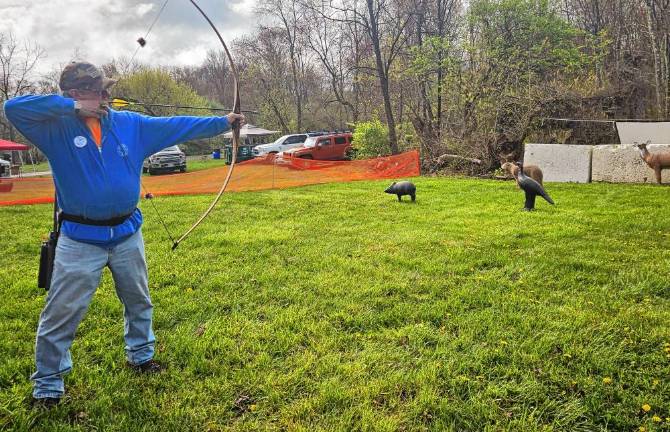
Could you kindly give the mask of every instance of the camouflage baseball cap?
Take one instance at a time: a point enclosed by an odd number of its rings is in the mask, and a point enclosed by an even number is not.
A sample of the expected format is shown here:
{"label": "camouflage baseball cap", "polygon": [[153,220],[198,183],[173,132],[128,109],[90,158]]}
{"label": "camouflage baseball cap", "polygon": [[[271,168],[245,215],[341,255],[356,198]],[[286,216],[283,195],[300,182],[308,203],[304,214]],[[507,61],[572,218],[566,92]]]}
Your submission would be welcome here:
{"label": "camouflage baseball cap", "polygon": [[75,62],[73,61],[65,67],[61,75],[59,85],[62,91],[74,89],[81,90],[89,90],[98,91],[107,89],[116,83],[116,80],[105,77],[104,73],[94,65],[88,62]]}

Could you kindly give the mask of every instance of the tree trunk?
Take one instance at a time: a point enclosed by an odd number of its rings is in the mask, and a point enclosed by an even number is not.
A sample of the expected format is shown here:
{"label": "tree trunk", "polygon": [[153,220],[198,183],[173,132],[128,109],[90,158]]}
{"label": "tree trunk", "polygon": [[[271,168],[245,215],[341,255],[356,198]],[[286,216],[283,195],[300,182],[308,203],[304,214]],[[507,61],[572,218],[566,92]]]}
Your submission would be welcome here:
{"label": "tree trunk", "polygon": [[378,19],[375,15],[374,10],[373,0],[367,0],[367,4],[370,22],[369,25],[369,30],[375,54],[377,71],[384,101],[384,105],[387,123],[389,131],[389,146],[392,154],[396,154],[399,152],[395,122],[393,114],[390,94],[389,89],[388,71],[385,69],[380,46],[378,23]]}
{"label": "tree trunk", "polygon": [[440,139],[442,130],[442,95],[443,73],[443,52],[442,45],[444,37],[444,22],[446,9],[445,0],[438,0],[438,10],[437,14],[438,24],[438,35],[440,39],[440,46],[438,52],[437,90],[437,111],[436,115],[437,123],[436,127],[438,140]]}
{"label": "tree trunk", "polygon": [[665,67],[664,71],[665,75],[664,77],[665,87],[665,107],[664,118],[667,119],[670,114],[670,20],[668,20],[668,28],[666,29],[665,42]]}
{"label": "tree trunk", "polygon": [[646,12],[647,24],[651,45],[650,43],[653,56],[654,64],[655,95],[656,99],[656,115],[660,116],[664,115],[664,105],[662,95],[661,84],[660,80],[661,76],[661,63],[659,54],[659,50],[653,24],[652,15],[652,5],[646,2]]}
{"label": "tree trunk", "polygon": [[298,79],[297,68],[293,50],[293,47],[291,47],[291,63],[293,79],[293,84],[295,93],[295,97],[297,122],[297,131],[302,131],[302,93],[299,84]]}

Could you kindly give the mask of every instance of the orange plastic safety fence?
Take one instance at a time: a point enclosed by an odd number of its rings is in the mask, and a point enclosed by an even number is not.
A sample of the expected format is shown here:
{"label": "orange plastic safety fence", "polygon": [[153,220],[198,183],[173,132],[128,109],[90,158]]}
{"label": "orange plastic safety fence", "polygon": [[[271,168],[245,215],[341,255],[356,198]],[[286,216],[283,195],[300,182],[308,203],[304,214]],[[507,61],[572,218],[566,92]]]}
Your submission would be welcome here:
{"label": "orange plastic safety fence", "polygon": [[[366,160],[342,161],[323,161],[292,158],[288,159],[276,158],[274,154],[264,158],[258,158],[239,163],[235,167],[227,191],[244,191],[292,187],[311,184],[365,180],[414,177],[420,174],[418,151],[411,151],[403,154]],[[218,191],[229,168],[227,165],[204,170],[171,175],[143,177],[144,189],[154,195],[182,195],[214,193]],[[54,188],[52,178],[38,178],[0,179],[0,205],[10,205],[48,203],[53,201]]]}

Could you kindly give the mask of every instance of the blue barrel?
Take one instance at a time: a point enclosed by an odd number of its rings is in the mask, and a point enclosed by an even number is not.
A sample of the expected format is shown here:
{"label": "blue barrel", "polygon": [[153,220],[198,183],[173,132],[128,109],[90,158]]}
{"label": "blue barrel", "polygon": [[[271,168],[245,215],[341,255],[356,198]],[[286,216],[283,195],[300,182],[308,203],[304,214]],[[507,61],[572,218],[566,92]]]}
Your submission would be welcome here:
{"label": "blue barrel", "polygon": [[212,152],[212,158],[215,159],[220,159],[221,157],[221,155],[220,150],[216,150]]}

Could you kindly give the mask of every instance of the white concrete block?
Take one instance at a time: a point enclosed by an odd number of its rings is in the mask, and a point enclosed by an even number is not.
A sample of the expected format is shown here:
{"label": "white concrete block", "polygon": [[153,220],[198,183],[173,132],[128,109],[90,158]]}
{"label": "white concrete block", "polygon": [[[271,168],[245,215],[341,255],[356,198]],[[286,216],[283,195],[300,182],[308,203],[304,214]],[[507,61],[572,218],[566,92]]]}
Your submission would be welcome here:
{"label": "white concrete block", "polygon": [[524,164],[529,165],[537,165],[543,172],[544,182],[569,182],[586,183],[590,182],[591,176],[591,156],[592,146],[584,145],[544,144],[525,144]]}
{"label": "white concrete block", "polygon": [[666,144],[670,143],[670,122],[616,122],[616,127],[620,140],[620,144],[626,144],[643,143],[647,142],[650,144]]}
{"label": "white concrete block", "polygon": [[[617,183],[656,183],[654,171],[643,161],[637,148],[629,144],[621,145],[602,145],[594,146],[592,160],[592,180],[597,181]],[[661,151],[670,152],[670,145],[664,145],[652,144],[647,147],[650,153],[653,153]],[[670,169],[665,169],[662,173],[662,183],[670,183]]]}

